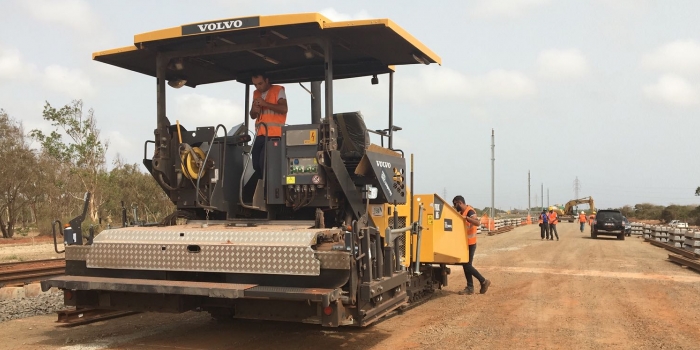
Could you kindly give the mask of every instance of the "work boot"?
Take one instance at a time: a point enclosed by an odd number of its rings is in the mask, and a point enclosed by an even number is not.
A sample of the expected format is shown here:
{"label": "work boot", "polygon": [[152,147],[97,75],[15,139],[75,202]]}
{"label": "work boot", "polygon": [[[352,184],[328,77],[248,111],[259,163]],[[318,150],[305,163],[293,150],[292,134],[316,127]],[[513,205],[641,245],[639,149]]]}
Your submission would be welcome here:
{"label": "work boot", "polygon": [[[459,295],[470,295],[474,294],[474,288],[472,287],[467,287],[463,290],[458,292]],[[483,287],[482,288],[483,290]]]}
{"label": "work boot", "polygon": [[480,292],[480,294],[484,294],[486,293],[488,289],[491,284],[490,280],[486,279],[481,285]]}

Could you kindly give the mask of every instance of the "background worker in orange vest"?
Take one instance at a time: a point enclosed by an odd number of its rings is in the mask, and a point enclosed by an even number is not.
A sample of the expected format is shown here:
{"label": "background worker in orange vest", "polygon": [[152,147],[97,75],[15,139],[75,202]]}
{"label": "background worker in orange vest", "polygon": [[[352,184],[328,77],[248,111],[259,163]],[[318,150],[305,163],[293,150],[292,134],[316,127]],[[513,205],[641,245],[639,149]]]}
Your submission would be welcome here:
{"label": "background worker in orange vest", "polygon": [[558,218],[557,213],[553,211],[553,207],[550,207],[548,216],[549,220],[549,228],[550,232],[549,239],[553,240],[555,234],[558,242],[559,238],[556,226],[558,222]]}
{"label": "background worker in orange vest", "polygon": [[253,198],[258,181],[263,178],[265,159],[265,146],[268,138],[281,137],[281,131],[282,127],[286,122],[286,117],[288,109],[284,87],[270,84],[269,79],[265,73],[253,73],[251,80],[255,88],[250,116],[256,121],[256,136],[251,153],[251,160],[254,171],[255,171],[244,187],[243,194],[244,198]]}
{"label": "background worker in orange vest", "polygon": [[587,221],[587,219],[584,211],[580,211],[578,219],[580,224],[580,231],[583,232],[584,232],[585,225]]}
{"label": "background worker in orange vest", "polygon": [[479,281],[481,286],[480,290],[480,294],[485,294],[490,286],[491,282],[483,277],[473,266],[473,260],[476,247],[477,231],[481,221],[477,218],[476,211],[470,206],[466,204],[463,196],[456,196],[453,200],[453,206],[464,218],[466,222],[467,237],[469,253],[469,262],[465,264],[462,264],[467,283],[465,290],[459,292],[460,295],[465,294],[469,295],[474,294],[474,285],[473,278],[476,277]]}

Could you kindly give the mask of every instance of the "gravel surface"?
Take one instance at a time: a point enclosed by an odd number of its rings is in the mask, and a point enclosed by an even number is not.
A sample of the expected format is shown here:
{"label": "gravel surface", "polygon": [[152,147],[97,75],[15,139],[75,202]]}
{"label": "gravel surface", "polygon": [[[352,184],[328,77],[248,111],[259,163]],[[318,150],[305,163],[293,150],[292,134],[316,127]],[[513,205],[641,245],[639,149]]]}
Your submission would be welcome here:
{"label": "gravel surface", "polygon": [[[24,243],[22,244],[0,244],[0,263],[22,261],[58,258],[63,258],[65,254],[59,254],[55,253],[53,243],[37,243],[33,244],[29,243]],[[58,249],[64,249],[61,245]]]}
{"label": "gravel surface", "polygon": [[52,291],[54,292],[42,293],[35,297],[25,297],[18,299],[0,301],[0,322],[4,322],[10,320],[28,317],[40,315],[50,314],[66,308],[63,303],[63,293],[59,291]]}

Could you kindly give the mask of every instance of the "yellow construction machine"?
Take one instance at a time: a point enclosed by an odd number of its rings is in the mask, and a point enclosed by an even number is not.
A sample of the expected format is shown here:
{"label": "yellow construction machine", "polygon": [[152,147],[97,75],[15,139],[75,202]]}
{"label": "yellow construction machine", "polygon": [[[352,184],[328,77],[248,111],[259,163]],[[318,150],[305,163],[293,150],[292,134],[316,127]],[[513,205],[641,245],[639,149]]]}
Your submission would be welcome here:
{"label": "yellow construction machine", "polygon": [[574,222],[577,217],[578,213],[574,211],[575,207],[580,204],[589,204],[589,214],[595,211],[595,206],[593,198],[589,196],[584,198],[576,199],[571,200],[564,205],[564,209],[557,212],[559,216],[560,221]]}
{"label": "yellow construction machine", "polygon": [[[156,88],[156,126],[153,140],[144,143],[144,165],[178,210],[156,227],[127,227],[102,231],[91,245],[66,245],[66,276],[43,281],[42,288],[62,288],[67,306],[140,311],[179,312],[202,309],[218,319],[240,318],[318,323],[332,328],[342,325],[365,326],[447,284],[448,265],[469,262],[464,220],[450,204],[435,194],[414,196],[412,160],[409,185],[405,151],[393,148],[393,134],[402,129],[394,124],[393,103],[394,72],[397,65],[441,63],[439,56],[389,19],[334,22],[317,13],[284,15],[240,17],[189,24],[135,35],[133,45],[92,54],[94,60],[153,77]],[[263,71],[273,84],[310,84],[311,107],[308,124],[281,126],[281,136],[264,140],[264,172],[250,175],[251,140],[265,123],[250,125],[251,77]],[[167,118],[166,89],[221,83],[228,92],[232,81],[243,84],[246,96],[240,96],[246,117],[237,127],[220,125],[188,127]],[[334,110],[334,81],[354,77],[376,85],[379,75],[388,75],[388,127],[368,128],[360,112]],[[371,131],[388,140],[388,148],[369,143]]]}

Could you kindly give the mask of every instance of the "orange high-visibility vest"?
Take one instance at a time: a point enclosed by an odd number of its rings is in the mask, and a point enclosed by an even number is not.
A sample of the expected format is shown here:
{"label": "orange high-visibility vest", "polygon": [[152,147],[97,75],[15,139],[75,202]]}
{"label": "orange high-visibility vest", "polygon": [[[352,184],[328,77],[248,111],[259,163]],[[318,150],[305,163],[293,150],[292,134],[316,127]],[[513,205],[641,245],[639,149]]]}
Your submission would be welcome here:
{"label": "orange high-visibility vest", "polygon": [[[286,114],[279,114],[267,108],[262,108],[259,116],[256,120],[257,136],[281,137],[282,127],[286,122]],[[264,100],[268,103],[277,105],[279,93],[284,87],[277,85],[271,85]],[[262,97],[262,93],[255,89],[253,99]],[[261,123],[265,123],[264,127]]]}
{"label": "orange high-visibility vest", "polygon": [[539,215],[539,219],[538,222],[539,224],[543,224],[544,220],[543,221],[542,215]]}
{"label": "orange high-visibility vest", "polygon": [[[478,227],[479,226],[471,224],[469,221],[465,220],[468,245],[472,245],[476,244]],[[466,205],[466,206],[465,210],[460,214],[466,219],[467,215],[470,210],[474,210],[475,211],[473,207]]]}
{"label": "orange high-visibility vest", "polygon": [[550,225],[556,225],[558,222],[558,218],[556,212],[552,212],[551,214],[548,214],[548,220]]}
{"label": "orange high-visibility vest", "polygon": [[579,214],[579,222],[581,223],[585,223],[587,221],[586,218],[585,214]]}

